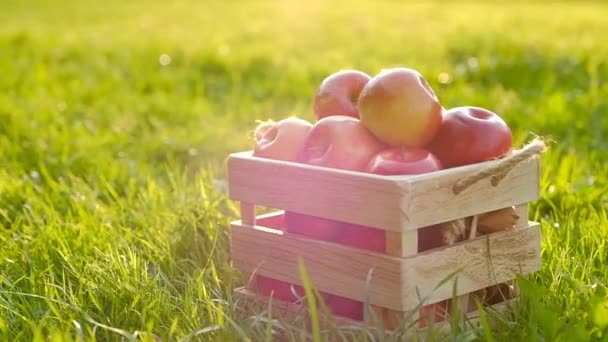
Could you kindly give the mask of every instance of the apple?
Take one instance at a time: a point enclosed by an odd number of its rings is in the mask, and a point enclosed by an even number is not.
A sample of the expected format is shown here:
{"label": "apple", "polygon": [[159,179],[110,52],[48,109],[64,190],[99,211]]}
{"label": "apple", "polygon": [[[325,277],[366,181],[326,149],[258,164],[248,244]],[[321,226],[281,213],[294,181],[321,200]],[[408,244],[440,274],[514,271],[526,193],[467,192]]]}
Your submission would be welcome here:
{"label": "apple", "polygon": [[512,134],[510,129],[502,118],[495,113],[483,108],[468,106],[463,106],[450,109],[445,111],[440,129],[434,139],[427,148],[440,159],[446,168],[478,163],[503,156],[512,149]]}
{"label": "apple", "polygon": [[326,117],[316,122],[305,140],[304,145],[297,157],[297,161],[308,164],[333,168],[357,171],[363,171],[371,158],[378,152],[385,147],[368,129],[366,129],[358,119],[352,117],[340,115]]}
{"label": "apple", "polygon": [[[264,296],[291,303],[297,302],[299,298],[304,296],[305,292],[301,286],[282,281],[264,276],[258,274],[255,279],[255,287],[258,293]],[[297,295],[293,295],[292,286]]]}
{"label": "apple", "polygon": [[[340,234],[339,243],[352,247],[379,253],[386,253],[386,235],[384,230],[377,229],[370,227],[355,225],[350,225],[342,229],[345,232]],[[443,241],[441,226],[436,225],[432,226],[424,227],[418,229],[418,253],[446,245]]]}
{"label": "apple", "polygon": [[387,148],[375,155],[367,166],[367,172],[384,175],[410,175],[419,174],[441,170],[442,166],[441,162],[431,153],[421,148],[410,147],[406,146]]}
{"label": "apple", "polygon": [[[433,154],[421,148],[403,146],[399,147],[393,147],[382,150],[373,157],[367,167],[366,171],[372,173],[386,175],[413,175],[437,171],[442,169],[442,164]],[[362,246],[367,249],[384,252],[385,246],[385,232],[381,230],[367,228],[368,231],[352,228],[351,236],[347,238],[349,240],[347,244],[355,246]],[[418,231],[418,253],[427,250],[443,245],[442,231],[440,226],[421,227]]]}
{"label": "apple", "polygon": [[302,214],[290,211],[285,211],[284,215],[285,231],[289,233],[301,235],[313,239],[333,242],[337,242],[344,227],[344,223],[337,221],[309,215]]}
{"label": "apple", "polygon": [[[372,156],[385,147],[382,143],[377,140],[361,123],[358,119],[343,115],[333,115],[318,120],[309,133],[303,147],[298,156],[297,161],[308,164],[326,167],[356,171],[363,171]],[[350,230],[350,224],[343,222],[287,211],[285,215],[285,228],[288,233],[298,234],[315,239],[327,241],[336,242]],[[334,311],[350,316],[348,306],[355,305],[357,301],[350,301],[345,299],[341,302],[337,298],[335,303],[329,307]]]}
{"label": "apple", "polygon": [[478,215],[477,229],[478,233],[483,234],[489,234],[504,230],[509,230],[513,229],[516,225],[520,217],[514,207],[507,207]]}
{"label": "apple", "polygon": [[423,147],[431,141],[440,127],[443,109],[436,95],[422,75],[416,70],[408,68],[394,68],[384,70],[370,80],[363,89],[358,101],[361,122],[383,142],[392,146],[399,146],[403,145],[415,147]]}
{"label": "apple", "polygon": [[418,229],[418,253],[419,253],[446,245],[443,238],[443,230],[440,224],[424,227]]}
{"label": "apple", "polygon": [[322,82],[315,96],[313,106],[315,116],[317,120],[333,115],[344,115],[359,118],[359,112],[357,106],[357,102],[360,94],[363,88],[372,77],[358,70],[342,70],[328,76]]}
{"label": "apple", "polygon": [[271,121],[264,122],[258,125],[255,130],[255,138],[256,142],[253,155],[259,157],[288,161],[295,161],[298,153],[301,149],[308,134],[312,128],[313,124],[303,119],[291,116],[283,119],[277,122]]}
{"label": "apple", "polygon": [[340,233],[339,243],[352,247],[380,253],[386,253],[386,235],[384,230],[382,230],[364,226],[351,224],[344,227],[342,235]]}
{"label": "apple", "polygon": [[326,302],[332,314],[340,316],[359,321],[363,320],[364,312],[364,306],[363,302],[348,298],[336,295],[326,294]]}

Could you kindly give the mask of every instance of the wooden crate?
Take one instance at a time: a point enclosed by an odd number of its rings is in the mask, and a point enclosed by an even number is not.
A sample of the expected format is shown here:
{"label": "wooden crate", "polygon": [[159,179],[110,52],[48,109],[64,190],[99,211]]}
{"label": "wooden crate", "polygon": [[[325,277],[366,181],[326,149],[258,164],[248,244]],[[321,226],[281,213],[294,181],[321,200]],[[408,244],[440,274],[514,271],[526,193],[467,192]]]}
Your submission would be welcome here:
{"label": "wooden crate", "polygon": [[[454,293],[466,302],[469,295],[491,286],[512,281],[518,273],[524,275],[540,270],[540,227],[538,223],[528,221],[528,203],[539,198],[539,158],[535,156],[513,163],[505,170],[505,160],[492,161],[413,176],[383,176],[259,158],[249,151],[231,154],[228,160],[229,196],[241,204],[241,219],[231,223],[231,252],[234,265],[246,277],[257,274],[300,285],[297,260],[302,259],[317,290],[369,303],[389,329],[396,327],[399,317],[423,304],[427,305],[453,298]],[[380,229],[386,232],[387,254],[376,253],[329,242],[314,240],[282,231],[282,210],[286,210]],[[515,207],[520,218],[515,229],[475,237],[468,240],[418,253],[418,228],[451,222],[511,206]],[[246,300],[256,296],[249,289],[239,288],[234,292]],[[265,215],[256,215],[256,206],[279,210]],[[473,317],[475,313],[467,309],[468,316]],[[496,303],[497,308],[505,304]]]}

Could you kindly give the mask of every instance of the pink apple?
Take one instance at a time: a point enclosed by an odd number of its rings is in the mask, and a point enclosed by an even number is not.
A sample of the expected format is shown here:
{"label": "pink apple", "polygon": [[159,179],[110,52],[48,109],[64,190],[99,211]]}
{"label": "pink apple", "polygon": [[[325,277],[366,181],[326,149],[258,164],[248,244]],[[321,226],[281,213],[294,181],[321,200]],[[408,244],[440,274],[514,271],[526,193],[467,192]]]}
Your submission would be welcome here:
{"label": "pink apple", "polygon": [[309,133],[303,147],[298,156],[297,161],[308,164],[355,171],[363,171],[370,160],[374,155],[385,147],[382,143],[377,140],[370,131],[365,128],[358,119],[346,116],[339,115],[337,116],[330,116],[317,121]]}
{"label": "pink apple", "polygon": [[444,114],[441,126],[435,138],[429,146],[429,150],[433,152],[442,162],[446,168],[478,163],[503,156],[512,149],[512,134],[510,129],[502,118],[489,110],[477,107],[466,106],[449,109]]}
{"label": "pink apple", "polygon": [[358,105],[361,122],[383,142],[392,146],[406,145],[416,147],[423,147],[432,140],[441,125],[442,113],[442,107],[436,95],[427,82],[418,71],[407,68],[385,69],[369,81],[360,94]]}
{"label": "pink apple", "polygon": [[380,253],[386,253],[386,235],[384,230],[376,229],[375,228],[358,225],[345,225],[343,232],[340,236],[339,243],[352,247]]}
{"label": "pink apple", "polygon": [[324,79],[319,88],[314,99],[314,111],[316,119],[319,120],[325,117],[333,115],[344,115],[359,118],[359,114],[357,106],[358,97],[364,87],[370,79],[370,76],[360,71],[354,70],[342,70],[331,75]]}
{"label": "pink apple", "polygon": [[[342,229],[343,233],[339,233],[338,243],[353,247],[379,253],[386,253],[386,234],[384,230],[364,226],[344,224]],[[440,247],[444,245],[441,226],[435,225],[433,226],[423,227],[418,230],[418,253],[428,250]]]}
{"label": "pink apple", "polygon": [[325,241],[336,242],[340,237],[344,228],[344,224],[341,222],[314,216],[301,214],[296,212],[286,211],[284,215],[285,229],[286,232],[304,236],[308,238]]}
{"label": "pink apple", "polygon": [[330,309],[333,314],[339,316],[348,318],[354,320],[359,321],[363,320],[364,312],[364,306],[363,302],[348,298],[336,295],[326,294],[326,302]]}
{"label": "pink apple", "polygon": [[386,149],[380,152],[372,159],[367,168],[367,172],[385,175],[409,175],[418,174],[436,171],[442,169],[442,165],[438,158],[429,152],[420,148],[403,146]]}
{"label": "pink apple", "polygon": [[277,122],[269,121],[259,124],[255,131],[255,135],[256,143],[253,155],[258,157],[289,161],[295,161],[298,153],[302,148],[305,140],[313,126],[310,122],[296,117],[288,117]]}

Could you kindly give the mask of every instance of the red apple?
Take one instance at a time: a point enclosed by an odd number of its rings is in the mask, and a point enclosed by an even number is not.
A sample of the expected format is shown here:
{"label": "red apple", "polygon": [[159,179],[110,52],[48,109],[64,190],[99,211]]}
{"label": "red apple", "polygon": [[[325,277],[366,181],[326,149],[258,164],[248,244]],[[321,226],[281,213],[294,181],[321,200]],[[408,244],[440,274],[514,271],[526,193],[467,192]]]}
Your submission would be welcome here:
{"label": "red apple", "polygon": [[[274,299],[292,303],[296,303],[299,297],[303,297],[305,293],[303,288],[301,286],[297,285],[260,275],[257,275],[255,281],[256,281],[255,286],[258,293],[266,297],[271,297]],[[297,295],[296,297],[292,291],[292,285]]]}
{"label": "red apple", "polygon": [[396,146],[404,145],[416,147],[423,147],[432,140],[438,130],[441,123],[442,106],[430,86],[418,71],[407,68],[395,68],[382,71],[368,82],[360,94],[358,105],[361,122],[383,142],[389,145]]}
{"label": "red apple", "polygon": [[340,235],[339,243],[352,247],[380,253],[386,253],[386,235],[384,230],[376,229],[375,228],[358,225],[347,225],[345,227]]}
{"label": "red apple", "polygon": [[348,298],[336,295],[326,294],[326,302],[330,309],[333,314],[339,316],[348,318],[354,320],[359,321],[363,320],[364,312],[364,306],[363,302]]}
{"label": "red apple", "polygon": [[319,88],[314,99],[314,111],[316,119],[319,120],[325,117],[333,115],[344,115],[359,118],[359,114],[357,106],[358,97],[364,87],[370,79],[370,76],[360,71],[354,70],[342,70],[331,75],[324,79]]}
{"label": "red apple", "polygon": [[[386,253],[386,234],[384,230],[376,229],[358,225],[349,225],[345,224],[341,229],[343,233],[338,233],[338,243],[357,248],[379,253]],[[442,230],[440,225],[436,225],[419,228],[417,236],[418,240],[418,253],[446,245],[443,240]]]}
{"label": "red apple", "polygon": [[266,158],[288,161],[295,161],[298,153],[302,148],[305,140],[313,125],[308,121],[295,117],[288,117],[277,122],[269,121],[262,123],[256,127],[255,132],[256,145],[253,154],[255,156]]}
{"label": "red apple", "polygon": [[314,216],[306,215],[290,211],[286,211],[284,215],[285,231],[289,233],[301,235],[312,239],[335,242],[339,239],[344,226],[343,222],[336,221]]}
{"label": "red apple", "polygon": [[[434,156],[426,150],[419,148],[402,146],[385,149],[377,154],[370,162],[367,168],[367,172],[385,175],[410,175],[419,174],[437,171],[442,169],[441,162]],[[358,246],[362,245],[368,249],[375,250],[371,248],[386,248],[379,241],[385,242],[385,231],[374,229],[375,232],[361,230],[351,233],[350,240],[348,244]],[[443,243],[441,226],[431,226],[418,229],[418,251],[420,252],[441,246]]]}
{"label": "red apple", "polygon": [[367,171],[371,173],[386,175],[409,175],[418,174],[436,171],[442,169],[442,164],[434,155],[424,149],[412,147],[402,146],[387,149],[380,152],[374,157],[368,165]]}
{"label": "red apple", "polygon": [[384,148],[384,145],[376,139],[370,131],[366,129],[358,119],[341,115],[330,116],[317,121],[309,133],[303,147],[298,156],[297,161],[308,164],[355,171],[363,171],[371,158],[378,152]]}
{"label": "red apple", "polygon": [[472,164],[498,158],[509,152],[512,148],[512,132],[502,118],[496,114],[483,108],[466,106],[449,109],[444,113],[442,125],[435,138],[429,146],[430,150],[440,159],[446,168]]}

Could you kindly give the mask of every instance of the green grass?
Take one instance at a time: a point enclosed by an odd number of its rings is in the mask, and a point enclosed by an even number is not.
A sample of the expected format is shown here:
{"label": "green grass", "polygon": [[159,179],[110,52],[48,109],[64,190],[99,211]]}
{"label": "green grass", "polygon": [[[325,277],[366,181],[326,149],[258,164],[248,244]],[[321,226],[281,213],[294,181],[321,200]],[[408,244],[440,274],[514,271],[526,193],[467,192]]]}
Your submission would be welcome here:
{"label": "green grass", "polygon": [[[228,153],[251,148],[250,133],[256,119],[279,118],[294,114],[312,120],[311,99],[319,82],[328,74],[341,68],[356,68],[373,74],[389,66],[411,66],[421,71],[431,83],[445,107],[475,104],[500,113],[513,129],[518,146],[537,134],[554,140],[542,161],[542,198],[532,205],[531,218],[542,222],[542,270],[521,283],[525,298],[513,317],[487,317],[498,322],[498,331],[455,331],[453,340],[546,341],[608,340],[608,138],[608,44],[608,7],[599,3],[572,4],[550,3],[500,5],[475,3],[376,4],[310,1],[179,1],[122,2],[111,0],[100,3],[77,2],[13,1],[3,4],[0,14],[0,338],[7,341],[148,339],[181,340],[263,339],[286,326],[261,316],[255,322],[236,310],[230,291],[241,281],[230,265],[227,246],[228,222],[236,216],[235,206],[225,195],[223,162]],[[439,84],[440,73],[450,74],[451,82]],[[170,56],[170,65],[159,64],[161,54]],[[299,340],[300,332],[288,329],[288,336]]]}

